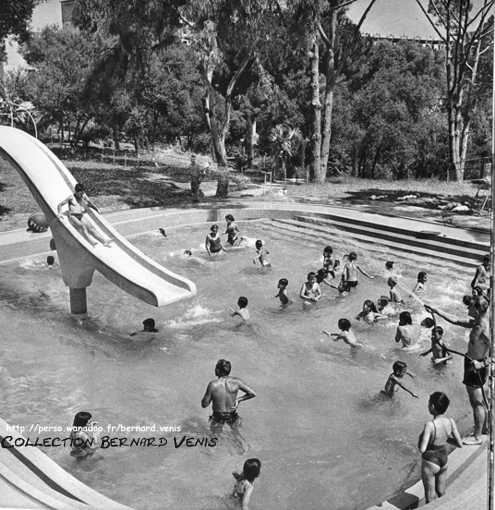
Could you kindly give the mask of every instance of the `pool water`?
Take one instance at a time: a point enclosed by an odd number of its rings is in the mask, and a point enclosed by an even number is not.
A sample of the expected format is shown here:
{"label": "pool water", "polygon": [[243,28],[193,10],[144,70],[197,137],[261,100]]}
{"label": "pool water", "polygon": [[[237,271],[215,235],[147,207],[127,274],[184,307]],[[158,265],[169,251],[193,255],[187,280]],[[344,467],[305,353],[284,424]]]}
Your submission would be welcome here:
{"label": "pool water", "polygon": [[[291,240],[265,222],[240,225],[247,236],[264,239],[274,267],[263,270],[253,264],[254,248],[239,250],[210,259],[198,251],[191,258],[180,255],[185,248],[198,249],[209,227],[199,226],[170,230],[166,239],[158,234],[144,234],[131,240],[144,252],[168,268],[195,281],[199,290],[196,298],[157,310],[136,300],[96,274],[88,293],[90,319],[80,322],[67,314],[67,293],[57,268],[47,269],[43,257],[3,266],[0,280],[2,417],[11,424],[70,425],[77,410],[89,410],[100,424],[149,425],[180,427],[181,433],[132,433],[132,437],[163,435],[172,443],[164,448],[109,448],[99,452],[100,460],[77,462],[64,447],[43,450],[54,460],[85,483],[112,498],[140,510],[172,508],[208,510],[229,507],[228,495],[233,485],[232,470],[240,470],[246,457],[259,457],[262,462],[262,474],[256,482],[250,508],[272,510],[303,508],[341,510],[359,509],[377,503],[418,476],[417,437],[427,419],[427,396],[433,391],[445,391],[451,399],[450,413],[463,429],[470,424],[469,408],[462,383],[461,360],[457,356],[447,368],[435,369],[427,358],[397,350],[394,340],[397,319],[370,326],[353,320],[365,300],[389,293],[383,277],[371,280],[361,277],[359,287],[345,298],[336,298],[336,291],[323,286],[324,298],[317,305],[304,309],[297,293],[308,271],[318,269],[325,240]],[[243,422],[240,438],[226,429],[215,447],[173,447],[173,436],[208,436],[208,412],[199,403],[219,357],[232,361],[232,375],[240,377],[258,393],[256,398],[240,405]],[[425,298],[454,313],[463,313],[460,300],[469,282],[435,266],[431,271]],[[400,391],[391,402],[378,397],[396,359],[405,360],[417,377],[404,383],[421,396],[417,400]],[[346,345],[323,336],[322,329],[337,331],[336,323],[342,316],[351,319],[356,336],[367,346],[354,352]],[[252,325],[238,328],[228,311],[240,295],[248,296]],[[148,317],[155,317],[159,331],[151,343],[136,342],[129,335]],[[358,253],[361,264],[371,273],[380,274],[389,255],[375,252],[367,256],[362,248]],[[282,311],[275,296],[278,278],[289,278],[289,294],[295,303]],[[427,260],[422,267],[402,261],[402,283],[412,289],[417,271],[430,268]],[[464,331],[444,324],[447,342],[461,351],[465,342]],[[352,247],[341,235],[333,249],[340,256]],[[425,315],[416,309],[415,322]]]}

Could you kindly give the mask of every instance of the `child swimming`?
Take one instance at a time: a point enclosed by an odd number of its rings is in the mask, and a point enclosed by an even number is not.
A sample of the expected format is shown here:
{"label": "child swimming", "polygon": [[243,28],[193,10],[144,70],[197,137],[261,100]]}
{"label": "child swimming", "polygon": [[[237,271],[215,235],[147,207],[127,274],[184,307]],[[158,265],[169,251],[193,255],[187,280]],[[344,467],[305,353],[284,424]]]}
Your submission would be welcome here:
{"label": "child swimming", "polygon": [[316,280],[316,275],[313,271],[307,274],[307,281],[302,284],[300,292],[300,296],[304,301],[306,303],[313,303],[318,302],[322,295],[320,287]]}
{"label": "child swimming", "polygon": [[238,309],[230,308],[231,314],[232,317],[237,316],[241,318],[243,323],[249,322],[250,316],[248,308],[247,309],[248,304],[248,300],[245,296],[238,297],[237,305]]}
{"label": "child swimming", "polygon": [[403,348],[411,349],[415,345],[414,334],[410,312],[404,311],[399,314],[399,322],[396,333],[395,340],[397,343],[401,342]]}
{"label": "child swimming", "polygon": [[330,337],[332,337],[334,341],[342,340],[350,346],[356,348],[362,347],[362,343],[358,342],[351,328],[351,324],[349,320],[344,318],[340,318],[338,322],[339,333],[331,333],[327,330],[323,330],[323,333]]}
{"label": "child swimming", "polygon": [[261,240],[256,240],[255,244],[256,252],[256,256],[253,260],[254,265],[255,264],[259,263],[262,267],[271,267],[271,264],[267,256],[268,256],[269,252],[264,246],[264,242]]}
{"label": "child swimming", "polygon": [[377,309],[373,301],[368,299],[364,301],[362,311],[356,316],[356,320],[363,320],[368,323],[373,323],[381,319],[388,318],[385,314],[378,313]]}
{"label": "child swimming", "polygon": [[403,389],[413,397],[415,398],[419,398],[418,396],[403,385],[399,380],[403,378],[406,374],[413,378],[415,376],[407,370],[407,363],[400,361],[396,361],[393,365],[393,372],[389,376],[387,380],[384,389],[380,391],[385,396],[392,398],[399,387]]}
{"label": "child swimming", "polygon": [[356,263],[357,258],[357,254],[354,252],[350,252],[348,256],[348,260],[345,264],[343,268],[341,284],[339,286],[339,292],[349,292],[350,290],[358,285],[358,272],[362,273],[365,276],[370,279],[374,279],[374,276],[370,275],[364,270]]}
{"label": "child swimming", "polygon": [[279,280],[277,288],[278,288],[278,293],[274,297],[279,299],[282,307],[286,306],[292,302],[289,298],[287,292],[288,280],[285,278],[283,278]]}
{"label": "child swimming", "polygon": [[425,285],[428,279],[427,274],[425,271],[420,271],[417,276],[417,281],[412,291],[414,295],[415,294],[421,294],[423,293],[425,289]]}
{"label": "child swimming", "polygon": [[234,472],[232,474],[236,480],[233,491],[232,496],[241,506],[242,510],[248,510],[249,503],[254,487],[254,480],[259,476],[261,468],[261,462],[256,458],[247,459],[244,464],[242,473]]}
{"label": "child swimming", "polygon": [[219,228],[218,225],[215,224],[210,227],[210,233],[207,234],[205,241],[205,249],[209,255],[216,254],[220,252],[225,250],[222,245],[221,238],[218,232]]}

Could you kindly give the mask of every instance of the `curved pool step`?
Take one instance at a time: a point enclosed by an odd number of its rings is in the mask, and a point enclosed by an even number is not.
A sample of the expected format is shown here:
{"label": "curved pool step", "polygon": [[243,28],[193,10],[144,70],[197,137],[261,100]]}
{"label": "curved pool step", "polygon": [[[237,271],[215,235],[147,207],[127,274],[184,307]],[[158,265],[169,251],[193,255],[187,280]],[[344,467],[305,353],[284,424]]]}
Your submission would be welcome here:
{"label": "curved pool step", "polygon": [[350,234],[358,234],[381,239],[385,241],[404,243],[408,245],[427,250],[433,250],[442,253],[473,259],[478,261],[485,255],[489,253],[489,244],[485,243],[465,240],[452,237],[441,236],[439,231],[434,229],[421,229],[419,224],[416,231],[394,226],[371,223],[367,221],[361,221],[343,216],[339,218],[332,216],[323,218],[310,215],[295,215],[293,219],[322,226],[329,226],[343,230]]}
{"label": "curved pool step", "polygon": [[[407,249],[393,247],[389,244],[381,243],[372,238],[349,236],[344,235],[343,231],[331,232],[327,230],[313,229],[310,225],[292,220],[278,220],[274,219],[269,222],[271,228],[291,238],[309,239],[314,240],[316,234],[320,240],[333,244],[344,241],[358,251],[370,252],[376,255],[384,261],[392,257],[398,260],[401,264],[413,267],[418,267],[418,264],[424,264],[425,260],[424,257],[429,255],[422,252],[412,252]],[[432,266],[440,269],[468,275],[471,275],[474,264],[464,261],[456,263],[449,259],[439,259],[433,254],[428,262]]]}

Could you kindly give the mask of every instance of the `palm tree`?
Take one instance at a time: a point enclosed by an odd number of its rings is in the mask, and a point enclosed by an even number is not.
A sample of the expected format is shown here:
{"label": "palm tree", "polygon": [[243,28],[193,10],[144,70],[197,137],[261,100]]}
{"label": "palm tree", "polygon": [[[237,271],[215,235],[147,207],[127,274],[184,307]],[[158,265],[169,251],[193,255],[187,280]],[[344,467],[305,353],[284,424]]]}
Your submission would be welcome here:
{"label": "palm tree", "polygon": [[279,167],[282,171],[283,179],[286,180],[287,176],[287,162],[297,151],[302,139],[302,135],[300,130],[285,124],[277,124],[271,131],[269,137],[272,147],[272,155],[273,163],[275,168]]}

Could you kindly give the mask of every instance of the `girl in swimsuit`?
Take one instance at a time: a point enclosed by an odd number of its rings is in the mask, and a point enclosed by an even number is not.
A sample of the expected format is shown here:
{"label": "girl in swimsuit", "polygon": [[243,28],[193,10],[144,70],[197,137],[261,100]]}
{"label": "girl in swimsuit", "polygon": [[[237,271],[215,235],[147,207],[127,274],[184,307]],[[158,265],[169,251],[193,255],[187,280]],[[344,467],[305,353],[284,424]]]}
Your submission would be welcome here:
{"label": "girl in swimsuit", "polygon": [[[58,204],[57,211],[60,219],[64,218],[60,211],[64,205],[68,203],[68,215],[71,222],[77,229],[81,231],[88,241],[95,247],[100,241],[104,246],[110,246],[111,240],[98,230],[89,218],[88,212],[90,208],[99,213],[98,208],[91,202],[86,194],[82,184],[76,183],[74,191],[74,195],[70,196]],[[96,238],[97,242],[94,242],[92,238]]]}
{"label": "girl in swimsuit", "polygon": [[426,423],[424,429],[419,438],[418,448],[422,455],[422,479],[424,487],[426,504],[436,498],[445,495],[446,483],[447,467],[449,448],[448,440],[453,439],[458,447],[462,447],[462,441],[456,426],[454,420],[443,416],[449,405],[449,399],[443,392],[436,392],[430,395],[428,407],[430,413],[433,417],[433,420]]}
{"label": "girl in swimsuit", "polygon": [[321,290],[319,285],[316,280],[316,275],[314,272],[310,272],[307,276],[307,282],[303,283],[300,291],[300,296],[304,301],[305,303],[316,302],[321,298]]}
{"label": "girl in swimsuit", "polygon": [[205,243],[205,248],[208,254],[210,255],[218,253],[222,251],[225,251],[222,245],[221,238],[218,232],[218,225],[215,224],[210,227],[210,233],[206,236]]}
{"label": "girl in swimsuit", "polygon": [[240,503],[242,510],[248,510],[249,503],[254,487],[254,480],[259,476],[261,468],[261,463],[259,459],[255,458],[247,459],[244,464],[242,473],[232,472],[233,475],[236,480],[233,491],[232,496],[236,501]]}
{"label": "girl in swimsuit", "polygon": [[235,222],[233,215],[229,214],[225,216],[226,223],[227,222],[225,234],[227,235],[227,242],[232,246],[239,246],[243,239],[240,234],[240,230]]}

